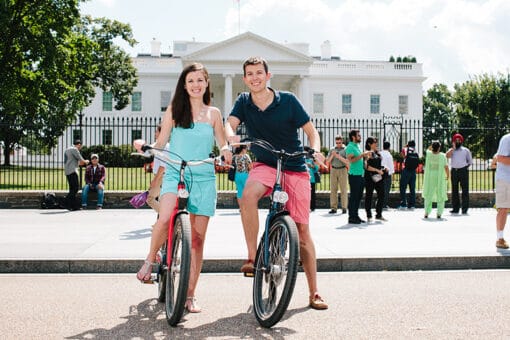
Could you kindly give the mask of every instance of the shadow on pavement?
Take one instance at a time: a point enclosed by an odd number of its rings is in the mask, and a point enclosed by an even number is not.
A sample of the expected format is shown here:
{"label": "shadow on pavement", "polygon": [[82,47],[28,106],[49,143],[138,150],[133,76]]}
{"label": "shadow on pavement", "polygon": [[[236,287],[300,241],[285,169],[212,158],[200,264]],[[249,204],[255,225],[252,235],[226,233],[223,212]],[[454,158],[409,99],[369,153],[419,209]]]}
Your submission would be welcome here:
{"label": "shadow on pavement", "polygon": [[[188,314],[184,316],[183,321],[178,327],[173,328],[168,325],[165,318],[164,304],[158,303],[156,299],[148,299],[135,306],[131,306],[129,316],[121,317],[127,321],[110,329],[98,328],[85,331],[79,334],[69,336],[65,339],[120,339],[124,338],[155,339],[168,339],[166,338],[179,339],[185,338],[194,339],[208,339],[217,337],[236,338],[271,339],[284,339],[288,336],[296,333],[295,331],[287,328],[276,326],[270,329],[262,328],[257,322],[252,313],[241,313],[192,328],[184,328],[182,325],[186,323]],[[283,318],[287,318],[295,314],[306,310],[307,307],[288,311]]]}
{"label": "shadow on pavement", "polygon": [[152,233],[152,229],[150,228],[144,228],[146,229],[133,230],[129,232],[121,234],[120,236],[120,240],[133,240],[137,239],[150,238]]}

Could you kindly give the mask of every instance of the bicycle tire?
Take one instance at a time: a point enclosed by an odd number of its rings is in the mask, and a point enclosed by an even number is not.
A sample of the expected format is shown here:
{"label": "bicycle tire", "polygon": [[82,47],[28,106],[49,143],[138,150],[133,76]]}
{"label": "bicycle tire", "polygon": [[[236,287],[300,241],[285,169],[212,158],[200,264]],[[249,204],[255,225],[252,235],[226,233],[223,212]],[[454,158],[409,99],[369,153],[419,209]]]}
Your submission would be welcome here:
{"label": "bicycle tire", "polygon": [[175,327],[180,321],[184,312],[187,291],[189,282],[191,255],[191,226],[189,216],[184,213],[176,215],[173,231],[172,246],[172,261],[167,269],[166,282],[166,288],[165,307],[167,322],[170,326]]}
{"label": "bicycle tire", "polygon": [[165,302],[166,292],[166,287],[167,267],[166,260],[167,244],[167,240],[162,246],[159,251],[156,260],[159,264],[158,277],[158,302]]}
{"label": "bicycle tire", "polygon": [[253,308],[255,316],[260,325],[266,328],[270,328],[275,324],[280,321],[287,309],[291,299],[295,285],[298,268],[299,249],[297,228],[295,223],[289,215],[283,215],[275,218],[270,225],[268,238],[269,250],[269,263],[268,268],[263,268],[264,246],[264,235],[259,244],[255,261],[255,270],[253,288]]}

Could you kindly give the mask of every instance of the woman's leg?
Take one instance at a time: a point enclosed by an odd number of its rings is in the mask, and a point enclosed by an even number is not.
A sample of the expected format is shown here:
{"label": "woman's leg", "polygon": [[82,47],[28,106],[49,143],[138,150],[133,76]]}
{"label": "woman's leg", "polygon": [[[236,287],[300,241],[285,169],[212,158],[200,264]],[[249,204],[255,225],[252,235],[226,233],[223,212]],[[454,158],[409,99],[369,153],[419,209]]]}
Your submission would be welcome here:
{"label": "woman's leg", "polygon": [[444,209],[445,205],[445,201],[438,201],[437,204],[437,216],[438,218],[442,216]]}
{"label": "woman's leg", "polygon": [[150,264],[155,262],[156,255],[162,244],[166,241],[168,233],[168,227],[172,213],[176,203],[176,195],[172,193],[167,193],[160,197],[160,210],[158,220],[153,226],[151,239],[149,252],[147,256],[146,261],[137,274],[137,278],[140,280],[149,280],[151,271]]}
{"label": "woman's leg", "polygon": [[366,180],[365,185],[365,191],[366,189],[365,196],[365,207],[367,218],[367,219],[372,218],[371,208],[372,204],[372,200],[374,187],[373,181],[369,180]]}
{"label": "woman's leg", "polygon": [[428,216],[432,210],[432,203],[434,203],[430,200],[425,199],[424,202],[425,212],[425,216],[429,217]]}
{"label": "woman's leg", "polygon": [[[203,252],[206,233],[209,220],[208,216],[190,214],[190,219],[192,228],[191,232],[192,240],[191,263],[190,270],[190,276],[187,297],[192,299],[195,295],[195,290],[197,285],[203,262]],[[200,308],[193,301],[187,302],[187,307],[190,312],[200,312]]]}
{"label": "woman's leg", "polygon": [[380,180],[379,182],[375,183],[375,189],[377,194],[376,211],[376,217],[382,217],[382,213],[384,202],[384,195],[385,197],[384,188],[384,180]]}

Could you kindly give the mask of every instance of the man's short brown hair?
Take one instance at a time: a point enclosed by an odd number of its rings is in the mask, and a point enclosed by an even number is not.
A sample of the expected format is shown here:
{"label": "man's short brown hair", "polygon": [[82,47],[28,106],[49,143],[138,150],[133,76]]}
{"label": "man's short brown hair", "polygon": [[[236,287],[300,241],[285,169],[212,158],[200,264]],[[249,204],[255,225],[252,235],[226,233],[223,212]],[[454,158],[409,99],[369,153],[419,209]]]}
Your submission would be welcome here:
{"label": "man's short brown hair", "polygon": [[262,64],[267,75],[268,71],[268,65],[265,59],[264,59],[260,57],[249,57],[243,64],[243,73],[245,77],[246,75],[246,67],[249,65],[255,65]]}

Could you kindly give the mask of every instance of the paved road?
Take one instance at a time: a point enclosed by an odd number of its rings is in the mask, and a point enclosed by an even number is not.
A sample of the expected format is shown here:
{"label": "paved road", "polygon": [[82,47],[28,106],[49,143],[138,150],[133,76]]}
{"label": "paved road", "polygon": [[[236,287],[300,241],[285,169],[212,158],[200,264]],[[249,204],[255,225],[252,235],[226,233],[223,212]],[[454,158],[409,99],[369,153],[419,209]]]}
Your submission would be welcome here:
{"label": "paved road", "polygon": [[251,280],[236,274],[202,274],[196,296],[204,310],[201,314],[187,315],[178,328],[170,328],[166,323],[162,304],[155,301],[156,286],[138,284],[132,275],[82,275],[70,274],[62,275],[6,274],[0,275],[0,333],[3,339],[259,339],[410,339],[508,339],[510,335],[510,291],[508,287],[510,271],[501,271],[326,273],[319,273],[319,285],[331,308],[326,311],[317,311],[307,308],[307,290],[303,274],[299,274],[294,295],[285,318],[272,329],[264,329],[259,326],[251,311]]}

